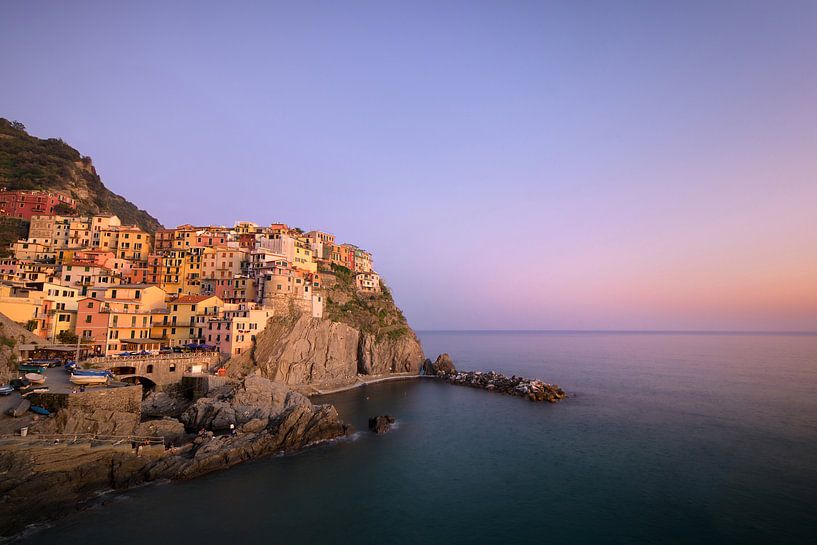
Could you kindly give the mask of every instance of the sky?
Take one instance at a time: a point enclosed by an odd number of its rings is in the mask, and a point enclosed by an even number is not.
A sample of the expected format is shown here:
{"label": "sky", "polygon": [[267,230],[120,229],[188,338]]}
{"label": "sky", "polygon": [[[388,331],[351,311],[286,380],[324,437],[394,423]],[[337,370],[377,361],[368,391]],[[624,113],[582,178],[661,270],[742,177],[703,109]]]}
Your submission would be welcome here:
{"label": "sky", "polygon": [[237,219],[326,230],[373,252],[376,268],[390,285],[412,326],[418,329],[566,329],[817,330],[817,1],[515,1],[141,2],[25,1],[0,3],[0,116],[23,122],[33,135],[62,138],[92,159],[106,185],[156,216],[164,224],[231,224]]}

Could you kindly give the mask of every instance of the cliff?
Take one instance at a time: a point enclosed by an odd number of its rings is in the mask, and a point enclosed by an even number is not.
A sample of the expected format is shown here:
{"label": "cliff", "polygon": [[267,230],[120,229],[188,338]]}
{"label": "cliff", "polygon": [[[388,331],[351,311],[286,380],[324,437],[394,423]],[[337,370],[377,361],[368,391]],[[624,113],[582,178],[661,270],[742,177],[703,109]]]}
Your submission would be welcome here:
{"label": "cliff", "polygon": [[320,272],[326,296],[325,318],[317,319],[293,309],[289,314],[274,316],[257,339],[252,351],[229,360],[226,365],[231,376],[244,376],[258,369],[264,377],[290,385],[340,386],[354,382],[358,375],[379,375],[397,373],[418,373],[425,358],[419,341],[395,303],[388,288],[383,284],[381,293],[361,293],[354,289],[352,272],[342,267],[334,267]]}
{"label": "cliff", "polygon": [[[135,224],[152,233],[162,227],[158,220],[123,197],[106,188],[90,159],[58,138],[42,139],[29,135],[21,124],[0,117],[0,187],[11,189],[49,190],[60,191],[77,199],[77,211],[81,214],[113,213],[119,217],[124,224]],[[20,228],[16,225],[0,225],[4,231]]]}

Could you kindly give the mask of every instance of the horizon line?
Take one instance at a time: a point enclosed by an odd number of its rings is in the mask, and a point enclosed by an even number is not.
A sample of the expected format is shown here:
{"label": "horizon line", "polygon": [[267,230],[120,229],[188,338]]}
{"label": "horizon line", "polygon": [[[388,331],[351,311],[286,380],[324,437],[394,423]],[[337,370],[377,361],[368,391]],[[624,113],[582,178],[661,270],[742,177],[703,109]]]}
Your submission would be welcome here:
{"label": "horizon line", "polygon": [[416,329],[415,332],[436,333],[608,333],[631,334],[684,334],[737,335],[793,335],[812,336],[817,335],[817,330],[707,330],[685,329]]}

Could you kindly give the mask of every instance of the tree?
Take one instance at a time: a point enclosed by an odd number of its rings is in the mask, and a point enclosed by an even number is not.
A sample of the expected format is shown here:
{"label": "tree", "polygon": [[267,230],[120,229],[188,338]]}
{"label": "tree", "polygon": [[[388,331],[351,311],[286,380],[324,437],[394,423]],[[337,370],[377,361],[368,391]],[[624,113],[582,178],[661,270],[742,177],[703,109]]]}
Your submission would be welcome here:
{"label": "tree", "polygon": [[67,344],[76,344],[78,341],[78,337],[75,333],[67,330],[61,332],[57,335],[57,339],[62,343]]}

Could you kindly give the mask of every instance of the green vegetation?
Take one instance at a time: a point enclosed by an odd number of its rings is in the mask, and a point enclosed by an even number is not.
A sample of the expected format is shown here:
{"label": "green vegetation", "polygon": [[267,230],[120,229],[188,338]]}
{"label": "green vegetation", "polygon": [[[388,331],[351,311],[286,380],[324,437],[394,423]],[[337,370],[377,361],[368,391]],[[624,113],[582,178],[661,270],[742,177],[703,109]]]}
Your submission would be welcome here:
{"label": "green vegetation", "polygon": [[411,331],[403,314],[395,304],[389,289],[381,282],[382,293],[376,294],[366,294],[358,292],[355,287],[354,273],[346,267],[333,264],[330,269],[321,271],[323,284],[327,291],[327,298],[325,302],[325,315],[333,321],[345,323],[365,333],[371,333],[381,338],[398,339]]}
{"label": "green vegetation", "polygon": [[29,224],[27,221],[17,218],[4,217],[0,216],[0,257],[7,257],[11,255],[10,245],[19,240],[28,236]]}
{"label": "green vegetation", "polygon": [[[89,157],[85,156],[58,138],[41,139],[28,134],[21,123],[0,118],[0,187],[13,189],[61,191],[77,199],[77,212],[81,214],[112,213],[117,215],[124,224],[135,224],[148,231],[153,232],[162,226],[157,220],[125,199],[107,189],[96,172]],[[0,225],[3,236],[7,236],[7,226]],[[60,211],[68,211],[68,207],[62,207]]]}

